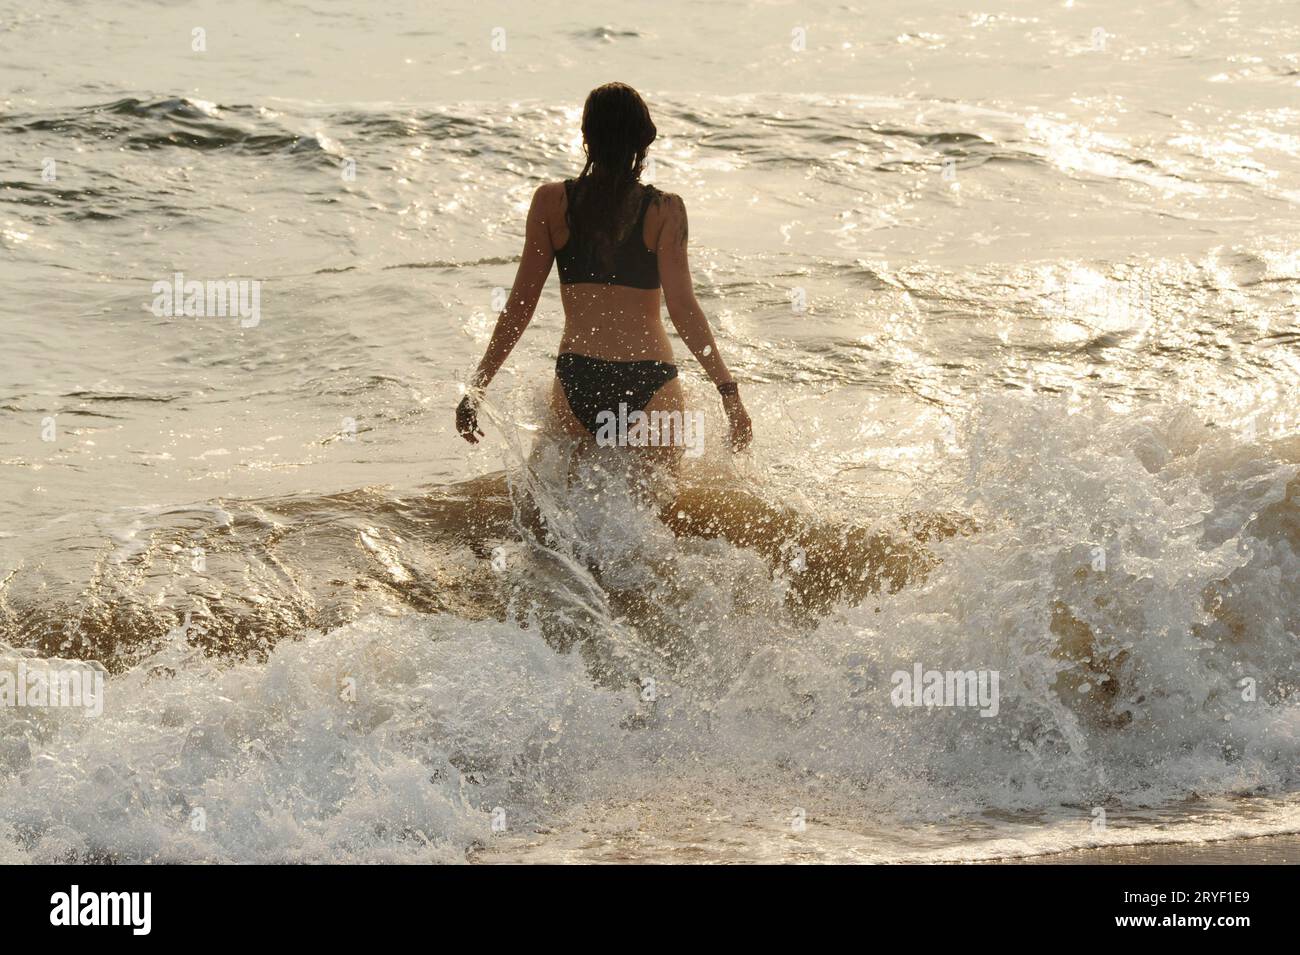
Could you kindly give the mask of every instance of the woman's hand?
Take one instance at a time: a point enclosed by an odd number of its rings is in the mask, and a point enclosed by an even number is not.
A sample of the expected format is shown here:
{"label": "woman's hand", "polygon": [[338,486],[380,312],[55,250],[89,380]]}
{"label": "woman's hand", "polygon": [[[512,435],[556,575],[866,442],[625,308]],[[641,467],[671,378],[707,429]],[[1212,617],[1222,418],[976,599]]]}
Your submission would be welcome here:
{"label": "woman's hand", "polygon": [[729,421],[731,443],[733,451],[743,450],[752,441],[752,426],[750,418],[744,407],[738,394],[723,396],[723,405]]}
{"label": "woman's hand", "polygon": [[458,433],[467,441],[472,444],[477,444],[479,437],[485,436],[479,427],[477,419],[477,406],[471,395],[466,394],[458,405],[456,411],[456,425]]}

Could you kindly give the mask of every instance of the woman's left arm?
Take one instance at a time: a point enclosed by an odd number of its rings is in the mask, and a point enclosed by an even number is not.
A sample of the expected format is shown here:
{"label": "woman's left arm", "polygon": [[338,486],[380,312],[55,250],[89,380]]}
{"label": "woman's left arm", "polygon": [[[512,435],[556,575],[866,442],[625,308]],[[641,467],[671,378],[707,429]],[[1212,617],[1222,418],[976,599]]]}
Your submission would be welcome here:
{"label": "woman's left arm", "polygon": [[554,251],[548,227],[546,209],[550,204],[545,191],[550,187],[545,185],[538,188],[533,196],[526,222],[524,247],[509,299],[499,315],[487,349],[470,382],[470,391],[461,402],[457,410],[457,430],[469,443],[477,443],[477,435],[483,435],[477,425],[476,413],[477,397],[491,382],[519,340],[533,317],[541,292],[550,273],[554,259]]}

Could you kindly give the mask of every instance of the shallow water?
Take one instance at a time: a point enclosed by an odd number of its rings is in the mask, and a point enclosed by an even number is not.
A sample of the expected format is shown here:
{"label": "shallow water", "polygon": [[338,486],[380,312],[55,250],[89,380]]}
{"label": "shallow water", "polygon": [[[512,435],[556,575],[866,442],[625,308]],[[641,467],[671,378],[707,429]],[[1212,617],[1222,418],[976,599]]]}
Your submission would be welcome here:
{"label": "shallow water", "polygon": [[[413,3],[359,11],[317,0],[290,6],[127,3],[106,9],[1,5],[0,177],[0,647],[6,666],[104,667],[104,715],[0,706],[0,860],[759,860],[946,861],[1028,856],[1076,847],[1296,833],[1300,511],[1296,386],[1300,376],[1299,18],[1290,3],[1008,4],[982,11],[945,5],[658,4],[654,8],[481,4],[433,13]],[[566,488],[556,461],[525,474],[561,324],[555,284],[493,391],[489,442],[471,450],[454,436],[451,410],[492,329],[494,290],[510,285],[531,191],[580,167],[578,115],[587,88],[617,76],[643,89],[659,126],[652,177],[688,202],[697,290],[756,422],[753,453],[732,460],[708,381],[678,347],[689,403],[706,414],[706,446],[666,527],[607,472]],[[998,713],[893,706],[891,674],[914,666],[1000,674]],[[155,316],[153,284],[174,276],[262,281],[259,318]],[[548,548],[521,534],[508,486],[532,491],[554,535]]]}

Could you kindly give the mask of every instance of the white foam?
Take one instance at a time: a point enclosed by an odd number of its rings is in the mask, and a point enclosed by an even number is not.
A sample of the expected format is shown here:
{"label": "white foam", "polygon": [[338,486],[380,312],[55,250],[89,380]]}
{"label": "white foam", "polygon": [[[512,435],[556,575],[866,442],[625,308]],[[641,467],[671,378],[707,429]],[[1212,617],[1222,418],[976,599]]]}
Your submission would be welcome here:
{"label": "white foam", "polygon": [[[867,860],[976,858],[1165,838],[1176,831],[1196,840],[1294,830],[1300,727],[1293,689],[1299,609],[1294,463],[1179,413],[1119,416],[1095,407],[1071,415],[1040,397],[989,401],[960,442],[969,505],[982,530],[934,545],[944,559],[926,581],[802,626],[782,610],[788,577],[773,578],[762,559],[718,541],[675,541],[620,483],[541,486],[559,551],[513,550],[501,582],[512,595],[510,620],[472,622],[444,614],[371,619],[276,646],[267,661],[220,665],[181,646],[167,647],[133,670],[110,678],[103,717],[36,720],[0,709],[0,738],[28,751],[0,782],[1,857],[13,861],[49,861],[72,855],[160,861],[455,861],[476,845],[517,843],[540,828],[574,826],[602,838],[638,838],[645,817],[669,832],[715,817],[718,831],[785,846],[785,816],[800,807],[822,827],[824,854]],[[938,669],[992,669],[1002,676],[997,718],[968,709],[895,708],[889,674],[917,662]],[[1090,659],[1071,659],[1050,627],[1058,603],[1096,634]],[[1197,822],[1176,808],[1188,798],[1225,800],[1222,812]],[[608,590],[639,589],[641,616],[630,621],[597,583]],[[1088,828],[1094,807],[1104,807],[1112,823],[1101,835]],[[1224,595],[1220,613],[1206,608],[1211,584]],[[493,836],[492,811],[503,809],[507,834]],[[1257,680],[1257,700],[1242,699],[1241,678]],[[206,812],[206,830],[191,828],[196,808]],[[554,851],[578,852],[557,834]],[[354,679],[356,702],[339,698]]]}

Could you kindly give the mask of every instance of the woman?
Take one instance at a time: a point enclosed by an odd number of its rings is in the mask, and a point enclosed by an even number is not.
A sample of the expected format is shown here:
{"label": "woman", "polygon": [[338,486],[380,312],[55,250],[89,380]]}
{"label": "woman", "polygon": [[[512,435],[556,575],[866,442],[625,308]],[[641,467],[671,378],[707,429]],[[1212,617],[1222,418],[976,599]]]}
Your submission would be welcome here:
{"label": "woman", "polygon": [[[565,322],[550,399],[551,408],[563,432],[588,442],[609,443],[611,419],[643,410],[652,421],[673,421],[663,413],[677,412],[679,424],[686,412],[671,345],[660,317],[660,287],[675,329],[718,389],[729,421],[731,446],[739,451],[751,441],[751,422],[693,291],[687,256],[687,215],[682,199],[639,182],[647,151],[657,132],[640,94],[623,84],[611,82],[590,92],[581,121],[587,160],[578,179],[542,185],[535,192],[527,218],[524,248],[512,291],[456,416],[458,432],[472,444],[479,440],[476,403],[528,326],[553,262],[558,260]],[[666,448],[627,439],[640,453],[658,456],[675,469],[683,449],[676,441]]]}

